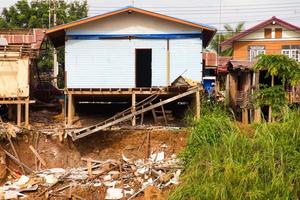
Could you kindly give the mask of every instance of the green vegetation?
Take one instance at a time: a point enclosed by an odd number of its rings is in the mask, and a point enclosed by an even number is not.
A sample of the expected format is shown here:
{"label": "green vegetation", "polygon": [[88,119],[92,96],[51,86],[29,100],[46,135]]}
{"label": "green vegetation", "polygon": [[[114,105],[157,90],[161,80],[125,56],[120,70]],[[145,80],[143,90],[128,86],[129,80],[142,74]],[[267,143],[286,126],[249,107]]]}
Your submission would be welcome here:
{"label": "green vegetation", "polygon": [[[287,97],[286,86],[294,86],[300,83],[300,64],[296,61],[294,59],[290,58],[285,55],[262,55],[264,54],[258,56],[258,60],[253,69],[256,71],[266,70],[266,76],[272,77],[270,86],[266,85],[260,85],[260,89],[255,91],[254,98],[254,102],[257,107],[269,106],[273,112],[269,118],[270,122],[274,117],[279,119],[282,117],[282,113],[285,107],[289,103]],[[279,77],[280,83],[276,85],[274,83],[274,77]]]}
{"label": "green vegetation", "polygon": [[[209,49],[211,49],[218,53],[219,49],[219,44],[230,38],[243,31],[244,29],[244,22],[239,22],[235,28],[234,28],[228,24],[225,24],[224,27],[226,33],[217,33],[213,39],[209,47]],[[227,49],[220,52],[219,53],[220,56],[232,56],[233,52],[233,48],[231,47]]]}
{"label": "green vegetation", "polygon": [[258,124],[246,128],[247,130],[239,128],[234,120],[222,108],[210,106],[204,109],[204,113],[201,119],[195,122],[191,130],[187,146],[181,155],[185,165],[185,170],[181,179],[182,183],[172,192],[169,198],[172,200],[195,199],[229,199],[233,200],[238,199],[300,199],[300,118],[299,114],[293,111],[286,112],[281,122]]}

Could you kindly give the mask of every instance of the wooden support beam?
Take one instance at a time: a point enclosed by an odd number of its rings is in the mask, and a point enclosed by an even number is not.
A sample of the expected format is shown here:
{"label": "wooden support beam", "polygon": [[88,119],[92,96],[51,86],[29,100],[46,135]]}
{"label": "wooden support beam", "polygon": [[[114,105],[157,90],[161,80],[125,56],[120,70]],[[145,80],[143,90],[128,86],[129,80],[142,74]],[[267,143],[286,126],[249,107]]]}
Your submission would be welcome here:
{"label": "wooden support beam", "polygon": [[29,128],[29,98],[30,97],[26,98],[25,103],[26,101],[25,106],[25,128]]}
{"label": "wooden support beam", "polygon": [[[131,113],[116,119],[112,119],[106,123],[101,122],[95,125],[84,128],[76,131],[72,131],[69,135],[72,135],[72,139],[75,140],[79,139],[86,136],[101,130],[105,129],[114,125],[130,119],[135,115],[139,115],[148,111],[150,111],[160,106],[174,101],[193,94],[197,92],[199,92],[200,88],[198,87],[194,87],[187,91],[162,101],[146,107],[142,109],[137,110],[135,113]],[[199,100],[200,98],[200,93],[199,95]],[[199,112],[200,114],[200,110],[199,108]]]}
{"label": "wooden support beam", "polygon": [[[141,113],[141,118],[140,125],[143,125],[144,119],[144,113],[145,112]],[[142,109],[144,109],[144,106],[142,106]]]}
{"label": "wooden support beam", "polygon": [[[161,107],[164,119],[165,123],[165,125],[168,125],[166,114],[164,108],[162,104]],[[160,98],[160,103],[162,101]]]}
{"label": "wooden support beam", "polygon": [[242,123],[244,124],[248,124],[249,122],[248,113],[248,109],[247,108],[243,108],[242,111]]}
{"label": "wooden support beam", "polygon": [[71,126],[73,122],[73,111],[74,113],[73,109],[74,109],[73,97],[72,93],[68,93],[68,109],[67,124],[69,126]]}
{"label": "wooden support beam", "polygon": [[22,111],[21,103],[18,103],[17,106],[17,126],[21,127],[19,126],[21,126]]}
{"label": "wooden support beam", "polygon": [[[156,112],[155,114],[155,109],[154,108],[152,109],[151,110],[154,120],[154,122],[157,123],[158,122]],[[152,103],[149,104],[152,106]]]}
{"label": "wooden support beam", "polygon": [[35,148],[31,145],[29,147],[30,149],[33,153],[38,159],[45,168],[46,166],[46,162],[40,155]]}
{"label": "wooden support beam", "polygon": [[[134,93],[132,93],[132,107],[131,111],[132,113],[136,112],[136,94]],[[132,126],[136,126],[136,117],[135,114],[132,118]]]}
{"label": "wooden support beam", "polygon": [[195,94],[195,117],[196,119],[200,119],[200,110],[201,104],[200,95],[200,91],[197,91]]}

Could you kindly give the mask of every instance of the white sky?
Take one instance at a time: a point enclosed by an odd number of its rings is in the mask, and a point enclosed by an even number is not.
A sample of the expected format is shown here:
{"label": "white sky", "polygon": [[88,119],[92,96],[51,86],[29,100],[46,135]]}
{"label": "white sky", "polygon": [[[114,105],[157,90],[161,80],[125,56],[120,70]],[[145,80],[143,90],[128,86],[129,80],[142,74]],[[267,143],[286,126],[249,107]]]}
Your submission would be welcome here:
{"label": "white sky", "polygon": [[[127,6],[133,5],[137,7],[161,13],[191,21],[212,25],[219,29],[223,30],[223,26],[219,26],[219,19],[220,1],[221,1],[221,24],[228,23],[233,25],[241,21],[245,21],[247,28],[267,19],[273,16],[276,16],[293,24],[300,26],[300,0],[93,0],[88,0],[89,6],[89,16],[94,15],[118,9]],[[18,0],[0,0],[0,8],[14,4]]]}

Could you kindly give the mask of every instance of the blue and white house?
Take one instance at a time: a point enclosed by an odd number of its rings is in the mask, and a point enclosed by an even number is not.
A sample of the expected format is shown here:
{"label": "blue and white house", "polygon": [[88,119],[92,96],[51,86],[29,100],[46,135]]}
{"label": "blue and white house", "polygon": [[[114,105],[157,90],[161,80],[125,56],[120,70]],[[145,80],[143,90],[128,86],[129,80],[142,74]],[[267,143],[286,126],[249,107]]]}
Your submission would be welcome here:
{"label": "blue and white house", "polygon": [[151,87],[163,87],[168,86],[180,75],[196,81],[202,82],[202,51],[209,43],[217,30],[212,27],[187,21],[152,12],[132,7],[126,7],[126,8],[104,14],[83,19],[49,29],[46,33],[56,48],[65,45],[65,62],[66,82],[67,88],[128,88]]}

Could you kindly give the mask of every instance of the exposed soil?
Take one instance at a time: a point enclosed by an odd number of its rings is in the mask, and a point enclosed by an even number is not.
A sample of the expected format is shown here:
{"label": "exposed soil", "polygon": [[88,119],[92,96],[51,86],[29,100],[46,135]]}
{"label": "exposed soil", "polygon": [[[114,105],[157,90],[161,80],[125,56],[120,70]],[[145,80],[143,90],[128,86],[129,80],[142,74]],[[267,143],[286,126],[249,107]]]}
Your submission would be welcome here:
{"label": "exposed soil", "polygon": [[[27,132],[20,135],[13,141],[21,161],[33,169],[37,169],[35,156],[29,148],[30,145],[36,148],[38,152],[47,164],[47,168],[67,168],[83,166],[86,164],[81,158],[91,158],[97,160],[118,159],[122,159],[122,154],[129,158],[144,158],[146,154],[146,137],[149,132],[150,136],[151,151],[154,152],[164,150],[166,158],[170,156],[174,153],[180,152],[186,144],[187,131],[183,129],[177,130],[125,130],[107,131],[99,132],[75,142],[67,138],[62,142],[59,141],[58,137],[48,136],[36,130],[45,129],[62,131],[63,125],[63,120],[58,116],[56,112],[42,111],[31,112],[32,127],[32,131]],[[104,199],[105,188],[96,187],[82,188],[78,187],[74,193],[87,199]],[[20,168],[8,158],[7,162],[8,168],[20,173]],[[11,147],[7,141],[1,141],[1,147],[11,152]],[[66,199],[66,197],[56,197],[53,199]]]}

